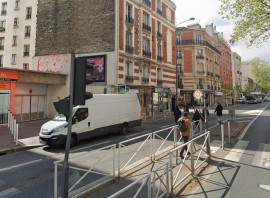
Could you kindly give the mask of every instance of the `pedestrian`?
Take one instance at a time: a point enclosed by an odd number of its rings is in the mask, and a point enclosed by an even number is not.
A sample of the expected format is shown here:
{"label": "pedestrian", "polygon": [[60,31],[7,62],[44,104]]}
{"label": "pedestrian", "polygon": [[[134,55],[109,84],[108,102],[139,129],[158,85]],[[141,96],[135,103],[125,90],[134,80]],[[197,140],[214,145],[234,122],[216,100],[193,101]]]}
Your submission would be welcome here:
{"label": "pedestrian", "polygon": [[189,112],[189,107],[187,103],[184,107],[184,112],[188,112],[187,113]]}
{"label": "pedestrian", "polygon": [[[205,119],[208,120],[210,114],[209,113],[207,105],[205,109],[204,110],[203,108],[202,115],[202,120],[205,121]],[[206,118],[205,115],[205,111],[206,109]]]}
{"label": "pedestrian", "polygon": [[202,117],[198,110],[199,109],[196,109],[192,119],[192,121],[200,121],[198,120],[202,119]]}
{"label": "pedestrian", "polygon": [[221,123],[222,125],[222,115],[223,107],[218,101],[217,105],[218,104],[214,112],[214,113],[217,112],[217,117],[220,125]]}
{"label": "pedestrian", "polygon": [[175,121],[177,125],[177,122],[181,116],[181,111],[177,105],[174,112]]}
{"label": "pedestrian", "polygon": [[[187,143],[190,135],[190,131],[192,127],[190,120],[187,117],[188,113],[186,112],[184,112],[182,117],[179,120],[179,124],[180,134],[183,138],[184,142],[184,144]],[[180,152],[180,156],[182,160],[184,158],[183,154],[186,149],[186,153],[187,151],[187,145],[183,146]],[[184,124],[180,124],[183,122],[184,122]],[[188,154],[189,155],[190,155],[189,151]],[[182,126],[185,125],[184,127]]]}

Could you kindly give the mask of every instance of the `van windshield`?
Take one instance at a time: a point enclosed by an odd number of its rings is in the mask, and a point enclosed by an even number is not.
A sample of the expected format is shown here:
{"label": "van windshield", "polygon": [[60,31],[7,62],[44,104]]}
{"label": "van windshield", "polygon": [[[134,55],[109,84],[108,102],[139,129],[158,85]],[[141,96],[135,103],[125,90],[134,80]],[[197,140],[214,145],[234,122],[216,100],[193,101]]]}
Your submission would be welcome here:
{"label": "van windshield", "polygon": [[[66,116],[62,114],[57,113],[54,117],[53,120],[56,121],[66,121]],[[78,108],[73,108],[72,112],[72,116],[74,113],[77,109]]]}

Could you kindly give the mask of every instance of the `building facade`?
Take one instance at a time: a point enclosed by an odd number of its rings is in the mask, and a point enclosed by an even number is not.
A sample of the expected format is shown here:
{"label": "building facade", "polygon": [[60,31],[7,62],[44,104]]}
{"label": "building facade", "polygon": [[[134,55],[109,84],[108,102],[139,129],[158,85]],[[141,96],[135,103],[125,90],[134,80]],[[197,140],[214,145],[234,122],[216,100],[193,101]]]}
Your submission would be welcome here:
{"label": "building facade", "polygon": [[220,67],[221,52],[218,50],[219,46],[218,40],[215,40],[214,34],[217,33],[208,34],[205,28],[200,28],[202,27],[198,24],[190,26],[186,28],[177,28],[176,31],[177,57],[177,67],[179,67],[180,73],[178,81],[179,82],[178,87],[180,90],[180,94],[188,105],[203,105],[203,99],[199,100],[195,100],[192,93],[196,90],[201,90],[206,97],[206,102],[211,105],[213,105],[218,101],[222,100],[221,83],[220,79],[221,65]]}
{"label": "building facade", "polygon": [[235,99],[241,96],[241,93],[238,93],[242,90],[239,88],[242,88],[242,78],[241,61],[241,57],[236,52],[232,52],[231,60],[232,64],[232,76],[233,86],[237,93],[235,95]]}
{"label": "building facade", "polygon": [[[149,115],[171,109],[171,103],[172,94],[175,90],[175,28],[174,24],[175,20],[175,5],[169,0],[120,0],[114,1],[108,0],[100,1],[88,0],[90,1],[74,0],[42,1],[38,1],[37,24],[36,55],[34,59],[34,70],[41,71],[46,71],[56,73],[64,73],[62,68],[66,68],[68,75],[70,64],[61,58],[72,53],[77,57],[84,57],[90,62],[94,64],[96,78],[96,82],[86,88],[93,93],[137,93],[141,102],[141,112]],[[49,61],[52,59],[59,59],[60,64],[54,65]]]}
{"label": "building facade", "polygon": [[1,11],[0,20],[0,67],[4,67],[16,69],[25,69],[27,70],[32,69],[32,58],[34,57],[35,53],[36,25],[37,0],[0,0]]}

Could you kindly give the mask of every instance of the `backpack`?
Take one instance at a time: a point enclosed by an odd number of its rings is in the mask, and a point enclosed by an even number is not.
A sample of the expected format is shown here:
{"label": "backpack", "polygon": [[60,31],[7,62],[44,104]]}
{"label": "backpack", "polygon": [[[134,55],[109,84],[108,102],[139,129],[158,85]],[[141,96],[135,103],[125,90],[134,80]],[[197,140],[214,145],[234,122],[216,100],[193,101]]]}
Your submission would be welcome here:
{"label": "backpack", "polygon": [[187,119],[180,119],[178,122],[178,127],[181,132],[186,132],[187,130],[186,124],[185,121]]}

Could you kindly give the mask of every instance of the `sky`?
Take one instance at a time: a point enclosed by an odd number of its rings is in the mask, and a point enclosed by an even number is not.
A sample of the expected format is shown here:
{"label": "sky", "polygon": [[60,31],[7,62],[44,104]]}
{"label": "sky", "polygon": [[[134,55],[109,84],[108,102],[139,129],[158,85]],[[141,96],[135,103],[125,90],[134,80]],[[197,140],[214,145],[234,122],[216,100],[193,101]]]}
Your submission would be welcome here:
{"label": "sky", "polygon": [[[233,21],[229,21],[225,19],[223,19],[218,15],[220,4],[219,0],[170,0],[175,3],[176,7],[176,25],[180,23],[182,24],[178,26],[185,26],[193,24],[198,23],[204,28],[206,24],[207,25],[213,24],[216,28],[218,32],[223,32],[224,37],[228,42],[233,31]],[[239,54],[241,57],[242,62],[249,61],[254,58],[259,57],[264,60],[270,62],[270,43],[264,43],[260,48],[254,47],[250,47],[248,48],[244,42],[238,42],[231,46],[231,50]],[[195,20],[182,23],[180,22],[186,21],[192,17],[196,18]]]}

